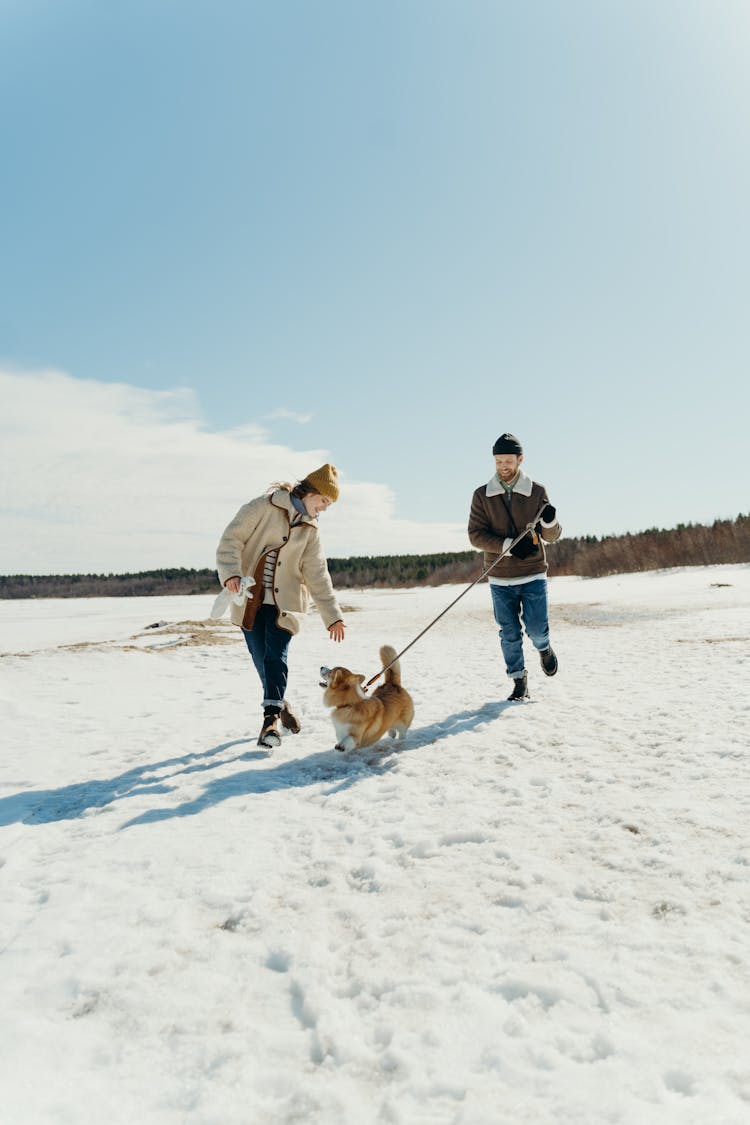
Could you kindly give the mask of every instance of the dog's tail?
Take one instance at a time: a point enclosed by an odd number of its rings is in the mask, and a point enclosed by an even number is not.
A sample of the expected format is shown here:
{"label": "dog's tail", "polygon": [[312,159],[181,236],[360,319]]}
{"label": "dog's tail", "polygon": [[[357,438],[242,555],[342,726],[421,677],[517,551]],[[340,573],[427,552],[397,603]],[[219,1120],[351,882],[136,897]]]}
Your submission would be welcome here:
{"label": "dog's tail", "polygon": [[380,657],[383,668],[384,667],[394,661],[384,674],[385,683],[392,683],[398,686],[401,684],[401,676],[400,661],[395,660],[397,654],[395,649],[389,645],[383,645],[380,649]]}

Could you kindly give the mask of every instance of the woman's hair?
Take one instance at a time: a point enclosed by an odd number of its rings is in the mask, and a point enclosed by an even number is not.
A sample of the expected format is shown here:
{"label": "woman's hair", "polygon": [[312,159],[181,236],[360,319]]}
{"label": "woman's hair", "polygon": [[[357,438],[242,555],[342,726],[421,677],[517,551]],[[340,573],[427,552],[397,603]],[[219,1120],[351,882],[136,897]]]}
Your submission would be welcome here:
{"label": "woman's hair", "polygon": [[293,496],[300,499],[315,492],[315,487],[305,480],[301,480],[294,484],[291,482],[274,482],[267,488],[267,494],[271,494],[273,491],[280,490],[287,491]]}

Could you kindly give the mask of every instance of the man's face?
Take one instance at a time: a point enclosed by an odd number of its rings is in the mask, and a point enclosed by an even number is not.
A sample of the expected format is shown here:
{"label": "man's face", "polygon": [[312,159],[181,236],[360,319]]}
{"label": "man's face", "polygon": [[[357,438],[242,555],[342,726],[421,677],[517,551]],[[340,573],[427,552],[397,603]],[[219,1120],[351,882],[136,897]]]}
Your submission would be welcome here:
{"label": "man's face", "polygon": [[523,455],[508,454],[497,454],[494,458],[498,477],[505,482],[509,482],[513,480],[517,473],[523,459]]}

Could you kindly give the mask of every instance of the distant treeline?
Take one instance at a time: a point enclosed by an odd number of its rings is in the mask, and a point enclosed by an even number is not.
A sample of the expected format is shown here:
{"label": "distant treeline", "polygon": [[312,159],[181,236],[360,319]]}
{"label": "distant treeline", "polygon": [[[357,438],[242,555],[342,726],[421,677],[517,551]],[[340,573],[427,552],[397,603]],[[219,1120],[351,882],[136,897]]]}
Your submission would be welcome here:
{"label": "distant treeline", "polygon": [[[750,515],[740,515],[734,520],[715,521],[712,525],[682,525],[670,530],[652,529],[635,534],[601,537],[565,538],[548,548],[549,575],[577,575],[586,577],[678,567],[750,562]],[[219,592],[216,571],[208,569],[169,568],[129,574],[86,574],[39,576],[22,575],[0,576],[0,599],[22,598],[111,597],[162,595],[183,595]],[[336,588],[391,587],[471,583],[483,570],[483,555],[473,550],[463,552],[416,555],[366,556],[328,559],[329,570]]]}
{"label": "distant treeline", "polygon": [[18,575],[0,576],[0,599],[19,598],[47,598],[114,597],[194,594],[219,591],[217,573],[211,569],[166,568],[144,572],[117,574],[83,574],[40,576]]}
{"label": "distant treeline", "polygon": [[682,524],[671,530],[651,529],[636,534],[561,540],[548,551],[551,575],[575,575],[590,577],[686,566],[699,566],[750,562],[750,515],[739,514],[735,520],[717,520],[712,525]]}
{"label": "distant treeline", "polygon": [[[632,572],[686,566],[750,562],[750,515],[740,515],[734,520],[715,521],[712,525],[682,525],[670,530],[652,529],[635,534],[602,537],[564,538],[546,548],[550,576],[569,575],[596,577],[614,573]],[[336,587],[428,585],[470,582],[484,570],[483,555],[474,550],[460,553],[427,555],[367,557],[329,560],[329,568]]]}

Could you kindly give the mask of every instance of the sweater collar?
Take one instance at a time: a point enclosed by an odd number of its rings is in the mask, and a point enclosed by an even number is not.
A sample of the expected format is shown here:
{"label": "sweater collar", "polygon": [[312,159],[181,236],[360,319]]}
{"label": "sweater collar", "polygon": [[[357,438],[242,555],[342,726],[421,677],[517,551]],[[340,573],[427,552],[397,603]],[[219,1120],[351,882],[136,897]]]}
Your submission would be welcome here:
{"label": "sweater collar", "polygon": [[[521,470],[517,481],[513,488],[513,492],[526,497],[531,496],[532,492],[533,481]],[[499,479],[496,472],[486,486],[486,493],[487,497],[501,495],[506,491]]]}

